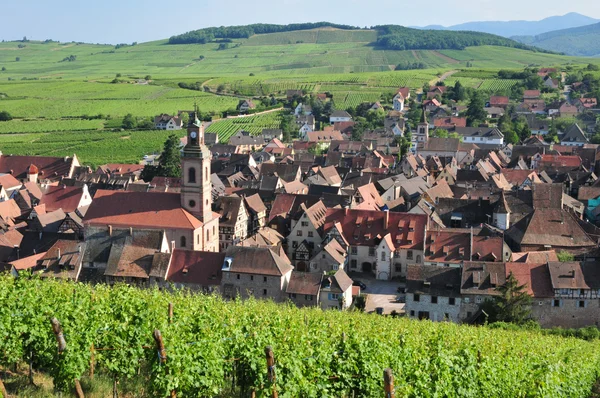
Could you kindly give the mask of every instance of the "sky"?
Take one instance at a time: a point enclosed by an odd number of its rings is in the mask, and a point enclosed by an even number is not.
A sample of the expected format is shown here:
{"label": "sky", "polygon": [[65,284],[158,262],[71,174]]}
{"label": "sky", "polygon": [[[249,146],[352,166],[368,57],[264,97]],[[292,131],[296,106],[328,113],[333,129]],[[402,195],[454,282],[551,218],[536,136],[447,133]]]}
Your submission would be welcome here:
{"label": "sky", "polygon": [[574,12],[600,19],[600,0],[546,0],[542,3],[519,0],[445,0],[441,2],[425,2],[410,0],[221,0],[181,0],[174,2],[149,0],[5,0],[0,17],[0,39],[7,40],[21,39],[26,35],[28,39],[41,40],[78,41],[92,43],[121,43],[142,42],[164,39],[176,34],[211,26],[243,25],[253,23],[288,23],[325,21],[364,27],[385,24],[394,24],[408,26],[422,26],[436,24],[447,26],[472,21],[501,20],[538,20],[546,17]]}

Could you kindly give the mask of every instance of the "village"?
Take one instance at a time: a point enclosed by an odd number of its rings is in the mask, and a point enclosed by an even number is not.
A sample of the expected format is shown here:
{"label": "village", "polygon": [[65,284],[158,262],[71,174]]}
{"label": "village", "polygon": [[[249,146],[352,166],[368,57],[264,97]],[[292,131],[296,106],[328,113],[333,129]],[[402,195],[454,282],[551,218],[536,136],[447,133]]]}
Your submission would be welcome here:
{"label": "village", "polygon": [[[0,155],[0,268],[16,277],[27,273],[88,283],[117,283],[220,294],[227,299],[251,297],[338,310],[354,309],[438,321],[469,323],[485,321],[484,302],[500,294],[498,288],[514,277],[531,297],[531,318],[544,327],[576,328],[600,324],[600,182],[594,172],[599,165],[597,99],[588,95],[590,82],[569,82],[554,69],[542,68],[537,71],[543,90],[524,90],[518,101],[499,94],[484,98],[480,108],[461,100],[460,85],[446,86],[442,83],[418,92],[400,86],[387,107],[378,102],[360,105],[354,115],[345,110],[327,110],[328,94],[308,95],[300,90],[289,90],[286,97],[292,132],[268,128],[257,136],[241,130],[223,144],[217,134],[205,132],[197,110],[156,116],[156,129],[188,131],[179,142],[181,176],[156,176],[144,182],[145,168],[154,167],[161,159],[148,156],[137,164],[106,164],[94,170],[81,164],[76,154],[66,158]],[[242,114],[255,107],[252,99],[241,100],[237,110]]]}

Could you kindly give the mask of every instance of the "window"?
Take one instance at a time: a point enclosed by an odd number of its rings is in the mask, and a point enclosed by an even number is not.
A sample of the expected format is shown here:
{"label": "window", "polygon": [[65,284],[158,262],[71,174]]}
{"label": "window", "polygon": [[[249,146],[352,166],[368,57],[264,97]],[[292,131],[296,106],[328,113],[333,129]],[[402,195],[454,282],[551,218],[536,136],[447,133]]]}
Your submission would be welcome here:
{"label": "window", "polygon": [[290,293],[289,296],[290,299],[296,299],[296,294],[294,293]]}
{"label": "window", "polygon": [[422,256],[418,255],[416,257],[416,263],[421,263],[421,257]]}
{"label": "window", "polygon": [[350,265],[352,269],[356,269],[357,267],[357,260],[354,259],[350,261]]}
{"label": "window", "polygon": [[190,200],[188,203],[190,208],[195,208],[196,206],[196,202],[194,200]]}
{"label": "window", "polygon": [[402,267],[400,263],[396,263],[395,266],[395,271],[398,272],[402,272]]}
{"label": "window", "polygon": [[431,303],[433,304],[437,304],[438,302],[438,297],[436,296],[432,296],[431,299]]}
{"label": "window", "polygon": [[326,258],[326,254],[322,254],[322,258],[325,259]]}
{"label": "window", "polygon": [[584,300],[579,300],[578,303],[578,308],[585,308],[586,306],[586,301]]}
{"label": "window", "polygon": [[413,310],[410,311],[410,316],[413,317],[415,316],[415,311]]}
{"label": "window", "polygon": [[381,260],[384,261],[386,260],[386,254],[385,252],[381,252]]}
{"label": "window", "polygon": [[418,302],[420,301],[420,295],[418,294],[413,294],[413,301]]}
{"label": "window", "polygon": [[196,183],[196,170],[192,167],[191,166],[188,170],[188,182],[191,183]]}
{"label": "window", "polygon": [[186,247],[186,237],[184,236],[183,235],[180,239],[180,246],[182,247]]}
{"label": "window", "polygon": [[554,307],[559,307],[563,306],[560,304],[562,304],[561,300],[553,300],[552,305]]}
{"label": "window", "polygon": [[[210,230],[207,230],[206,233],[206,241],[208,242],[210,238]],[[199,239],[199,236],[198,237]]]}
{"label": "window", "polygon": [[374,257],[375,255],[375,248],[373,247],[369,247],[369,256]]}
{"label": "window", "polygon": [[352,246],[351,249],[351,254],[353,255],[357,255],[357,250],[358,252],[357,248],[358,250],[357,246]]}
{"label": "window", "polygon": [[302,221],[301,224],[302,227],[308,227],[309,223],[306,221]]}
{"label": "window", "polygon": [[208,167],[205,167],[205,171],[204,178],[206,180],[208,180]]}
{"label": "window", "polygon": [[267,281],[267,277],[265,277],[267,276],[263,277],[263,282],[265,282],[266,283]]}
{"label": "window", "polygon": [[450,317],[449,313],[445,313],[444,316],[445,319],[450,319]]}
{"label": "window", "polygon": [[240,278],[240,274],[237,274],[236,277],[239,281]]}
{"label": "window", "polygon": [[266,296],[267,294],[267,289],[263,289],[263,296]]}
{"label": "window", "polygon": [[413,252],[412,250],[408,250],[407,253],[406,257],[408,260],[412,260],[413,258]]}
{"label": "window", "polygon": [[482,302],[482,298],[481,297],[477,297],[476,299],[476,303],[481,303]]}
{"label": "window", "polygon": [[579,295],[581,296],[585,296],[585,291],[586,293],[585,289],[580,289]]}
{"label": "window", "polygon": [[329,296],[329,300],[338,300],[339,298],[339,294],[334,293],[330,293]]}
{"label": "window", "polygon": [[295,248],[299,247],[298,246],[298,242],[297,241],[293,241],[292,243],[292,247]]}
{"label": "window", "polygon": [[297,232],[297,236],[302,236],[302,230],[298,230]]}
{"label": "window", "polygon": [[308,231],[308,237],[313,237],[313,231]]}
{"label": "window", "polygon": [[455,298],[452,297],[448,299],[448,304],[451,305],[455,305]]}
{"label": "window", "polygon": [[250,278],[251,281],[255,280],[254,279],[254,275],[251,275]]}
{"label": "window", "polygon": [[308,301],[312,301],[313,299],[313,295],[305,295],[305,300]]}

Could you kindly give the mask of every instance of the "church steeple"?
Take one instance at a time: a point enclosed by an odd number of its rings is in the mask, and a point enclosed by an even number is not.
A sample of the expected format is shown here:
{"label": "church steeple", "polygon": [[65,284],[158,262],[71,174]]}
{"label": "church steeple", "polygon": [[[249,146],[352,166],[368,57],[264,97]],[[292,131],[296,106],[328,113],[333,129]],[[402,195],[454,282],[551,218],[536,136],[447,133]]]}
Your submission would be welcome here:
{"label": "church steeple", "polygon": [[419,136],[420,140],[424,141],[424,142],[428,141],[429,135],[429,124],[427,120],[426,113],[426,109],[424,106],[422,109],[422,116],[421,121],[418,125],[417,128],[417,132]]}

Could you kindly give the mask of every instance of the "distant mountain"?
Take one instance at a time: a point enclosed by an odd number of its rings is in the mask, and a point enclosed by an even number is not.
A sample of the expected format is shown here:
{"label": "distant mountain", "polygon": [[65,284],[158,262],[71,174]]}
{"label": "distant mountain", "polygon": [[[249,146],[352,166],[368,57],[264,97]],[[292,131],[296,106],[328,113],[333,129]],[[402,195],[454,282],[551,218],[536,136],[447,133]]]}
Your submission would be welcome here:
{"label": "distant mountain", "polygon": [[547,50],[564,53],[568,55],[579,56],[600,56],[600,23],[568,29],[557,30],[534,36],[514,36],[513,39],[522,43],[538,47]]}
{"label": "distant mountain", "polygon": [[471,22],[445,27],[438,25],[432,25],[423,27],[418,29],[445,30],[464,30],[488,33],[506,37],[519,36],[533,36],[552,31],[579,27],[600,22],[600,20],[589,17],[576,13],[569,13],[562,16],[555,16],[543,19],[539,21],[489,21]]}

